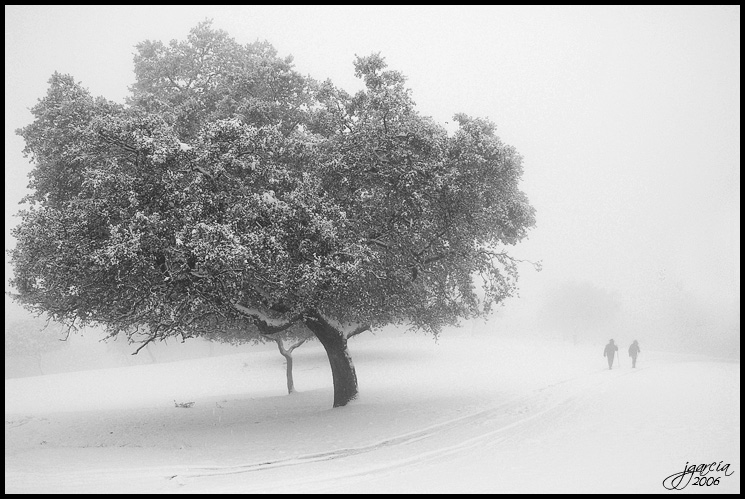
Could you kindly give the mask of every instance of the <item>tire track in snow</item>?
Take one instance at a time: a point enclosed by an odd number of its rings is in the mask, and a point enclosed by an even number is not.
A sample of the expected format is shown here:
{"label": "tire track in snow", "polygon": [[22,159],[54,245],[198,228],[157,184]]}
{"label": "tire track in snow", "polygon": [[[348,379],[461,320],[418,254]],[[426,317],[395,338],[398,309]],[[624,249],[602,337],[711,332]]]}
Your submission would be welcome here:
{"label": "tire track in snow", "polygon": [[503,404],[498,407],[479,411],[475,413],[445,421],[422,429],[392,437],[369,444],[355,447],[343,448],[325,452],[315,453],[255,463],[229,466],[208,466],[197,468],[191,468],[192,473],[176,476],[187,476],[191,478],[205,476],[223,475],[256,471],[288,466],[292,466],[347,457],[373,451],[384,448],[413,443],[433,436],[457,426],[488,419],[493,414],[514,404]]}
{"label": "tire track in snow", "polygon": [[[452,445],[443,446],[429,451],[421,452],[399,459],[386,459],[384,463],[377,465],[369,465],[349,471],[325,473],[321,476],[291,480],[283,478],[281,482],[262,484],[261,490],[268,493],[291,490],[295,493],[313,493],[319,490],[312,487],[326,483],[331,484],[338,489],[345,480],[353,480],[360,477],[380,479],[388,474],[401,472],[407,467],[414,466],[464,452],[477,447],[484,447],[505,442],[534,432],[536,427],[556,425],[557,420],[569,417],[576,411],[585,408],[585,400],[595,394],[595,389],[609,383],[615,382],[617,378],[639,372],[638,369],[609,377],[605,376],[597,378],[591,383],[578,386],[569,391],[541,411],[492,430],[470,436]],[[536,394],[551,387],[564,386],[568,380],[563,380],[552,385],[535,390]],[[512,404],[504,404],[500,407],[517,404],[537,396],[533,395],[514,400]],[[458,426],[463,431],[469,428]],[[588,379],[581,376],[574,379]]]}
{"label": "tire track in snow", "polygon": [[[617,377],[632,374],[625,371],[610,378],[599,375],[591,384],[572,388],[571,383],[580,380],[588,380],[587,375],[561,381],[533,391],[529,395],[517,398],[497,406],[435,424],[431,426],[361,446],[344,448],[328,451],[240,465],[192,467],[187,472],[169,476],[168,479],[181,478],[195,478],[237,474],[301,465],[344,458],[388,448],[392,448],[417,442],[450,432],[452,437],[463,437],[462,433],[473,433],[473,424],[483,427],[491,423],[498,423],[499,416],[506,417],[514,415],[509,409],[530,407],[539,411],[530,415],[499,426],[494,429],[480,432],[474,436],[467,436],[454,444],[416,453],[409,457],[387,462],[383,465],[368,467],[363,471],[344,474],[335,478],[364,474],[395,468],[412,463],[454,454],[481,445],[492,443],[500,438],[501,434],[505,433],[550,415],[552,421],[567,414],[579,406],[583,397],[582,393],[589,388],[596,387],[609,382]],[[327,480],[333,477],[326,476],[321,480]],[[552,393],[556,391],[568,393]]]}

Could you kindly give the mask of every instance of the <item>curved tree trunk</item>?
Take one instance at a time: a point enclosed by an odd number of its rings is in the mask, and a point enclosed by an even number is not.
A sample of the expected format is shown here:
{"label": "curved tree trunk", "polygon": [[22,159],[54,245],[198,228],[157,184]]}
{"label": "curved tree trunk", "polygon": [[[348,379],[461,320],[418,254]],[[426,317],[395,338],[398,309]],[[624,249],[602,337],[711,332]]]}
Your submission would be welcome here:
{"label": "curved tree trunk", "polygon": [[321,315],[316,313],[311,315],[305,321],[306,326],[310,329],[319,340],[325,349],[329,360],[332,373],[334,389],[334,398],[333,407],[343,406],[357,397],[358,391],[356,373],[347,348],[347,340],[342,333],[327,322]]}

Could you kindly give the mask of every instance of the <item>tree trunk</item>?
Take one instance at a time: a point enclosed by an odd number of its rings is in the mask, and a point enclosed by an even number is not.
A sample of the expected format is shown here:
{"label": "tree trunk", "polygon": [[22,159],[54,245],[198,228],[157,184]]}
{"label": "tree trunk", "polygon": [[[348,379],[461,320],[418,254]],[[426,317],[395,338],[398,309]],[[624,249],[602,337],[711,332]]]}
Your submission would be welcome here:
{"label": "tree trunk", "polygon": [[292,394],[295,390],[294,387],[294,383],[292,371],[293,367],[293,359],[291,354],[283,354],[286,360],[286,373],[288,394]]}
{"label": "tree trunk", "polygon": [[266,335],[261,335],[272,340],[277,344],[280,353],[286,360],[286,375],[288,394],[295,393],[292,369],[293,369],[293,363],[292,352],[297,348],[307,341],[307,338],[303,339],[286,349],[283,342],[282,338],[278,336],[274,337]]}
{"label": "tree trunk", "polygon": [[343,406],[357,397],[358,391],[356,373],[347,348],[347,341],[342,332],[337,330],[318,314],[314,314],[304,321],[306,325],[319,340],[325,349],[329,360],[332,373],[334,389],[334,398],[333,407]]}

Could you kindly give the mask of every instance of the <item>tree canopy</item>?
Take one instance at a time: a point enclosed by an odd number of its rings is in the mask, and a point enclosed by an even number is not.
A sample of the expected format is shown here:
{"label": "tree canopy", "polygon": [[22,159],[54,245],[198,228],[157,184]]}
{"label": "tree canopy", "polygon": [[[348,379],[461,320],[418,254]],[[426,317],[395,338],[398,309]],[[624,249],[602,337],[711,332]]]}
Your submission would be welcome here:
{"label": "tree canopy", "polygon": [[271,335],[302,324],[317,336],[329,354],[334,380],[336,405],[344,405],[356,395],[356,379],[346,349],[346,334],[402,322],[437,334],[441,327],[484,312],[516,292],[517,262],[505,249],[523,239],[535,222],[534,211],[520,187],[522,156],[496,136],[493,122],[457,113],[458,130],[453,134],[417,111],[402,73],[388,69],[380,54],[356,58],[353,68],[366,87],[352,96],[328,81],[318,82],[295,71],[290,57],[280,58],[268,42],[241,45],[207,21],[193,29],[185,42],[142,42],[134,58],[136,80],[125,105],[94,97],[70,75],[53,74],[47,95],[32,108],[34,122],[18,131],[27,144],[24,152],[33,163],[27,207],[13,232],[18,245],[10,252],[15,276],[11,281],[27,306],[68,324],[102,323],[109,332],[149,341],[179,334],[185,338],[216,331],[246,330]]}

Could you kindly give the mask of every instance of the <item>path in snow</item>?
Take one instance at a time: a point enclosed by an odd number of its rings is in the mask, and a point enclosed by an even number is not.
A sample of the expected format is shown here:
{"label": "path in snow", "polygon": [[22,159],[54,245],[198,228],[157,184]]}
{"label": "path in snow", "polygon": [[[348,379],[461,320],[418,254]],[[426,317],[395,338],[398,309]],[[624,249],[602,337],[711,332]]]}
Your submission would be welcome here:
{"label": "path in snow", "polygon": [[[188,491],[239,490],[253,493],[382,492],[426,493],[491,492],[624,493],[664,492],[662,479],[683,469],[685,463],[721,461],[732,464],[733,476],[723,477],[718,487],[690,488],[689,492],[739,492],[739,403],[737,413],[711,411],[733,387],[729,380],[739,373],[739,365],[712,366],[703,362],[660,367],[608,372],[551,386],[503,405],[362,448],[340,450],[324,454],[302,456],[280,461],[188,471],[173,478]],[[274,469],[282,466],[295,466],[291,471]],[[660,384],[675,376],[678,383]],[[700,397],[701,391],[709,391],[710,397]],[[237,475],[226,482],[224,475]],[[693,401],[692,393],[704,400]]]}

